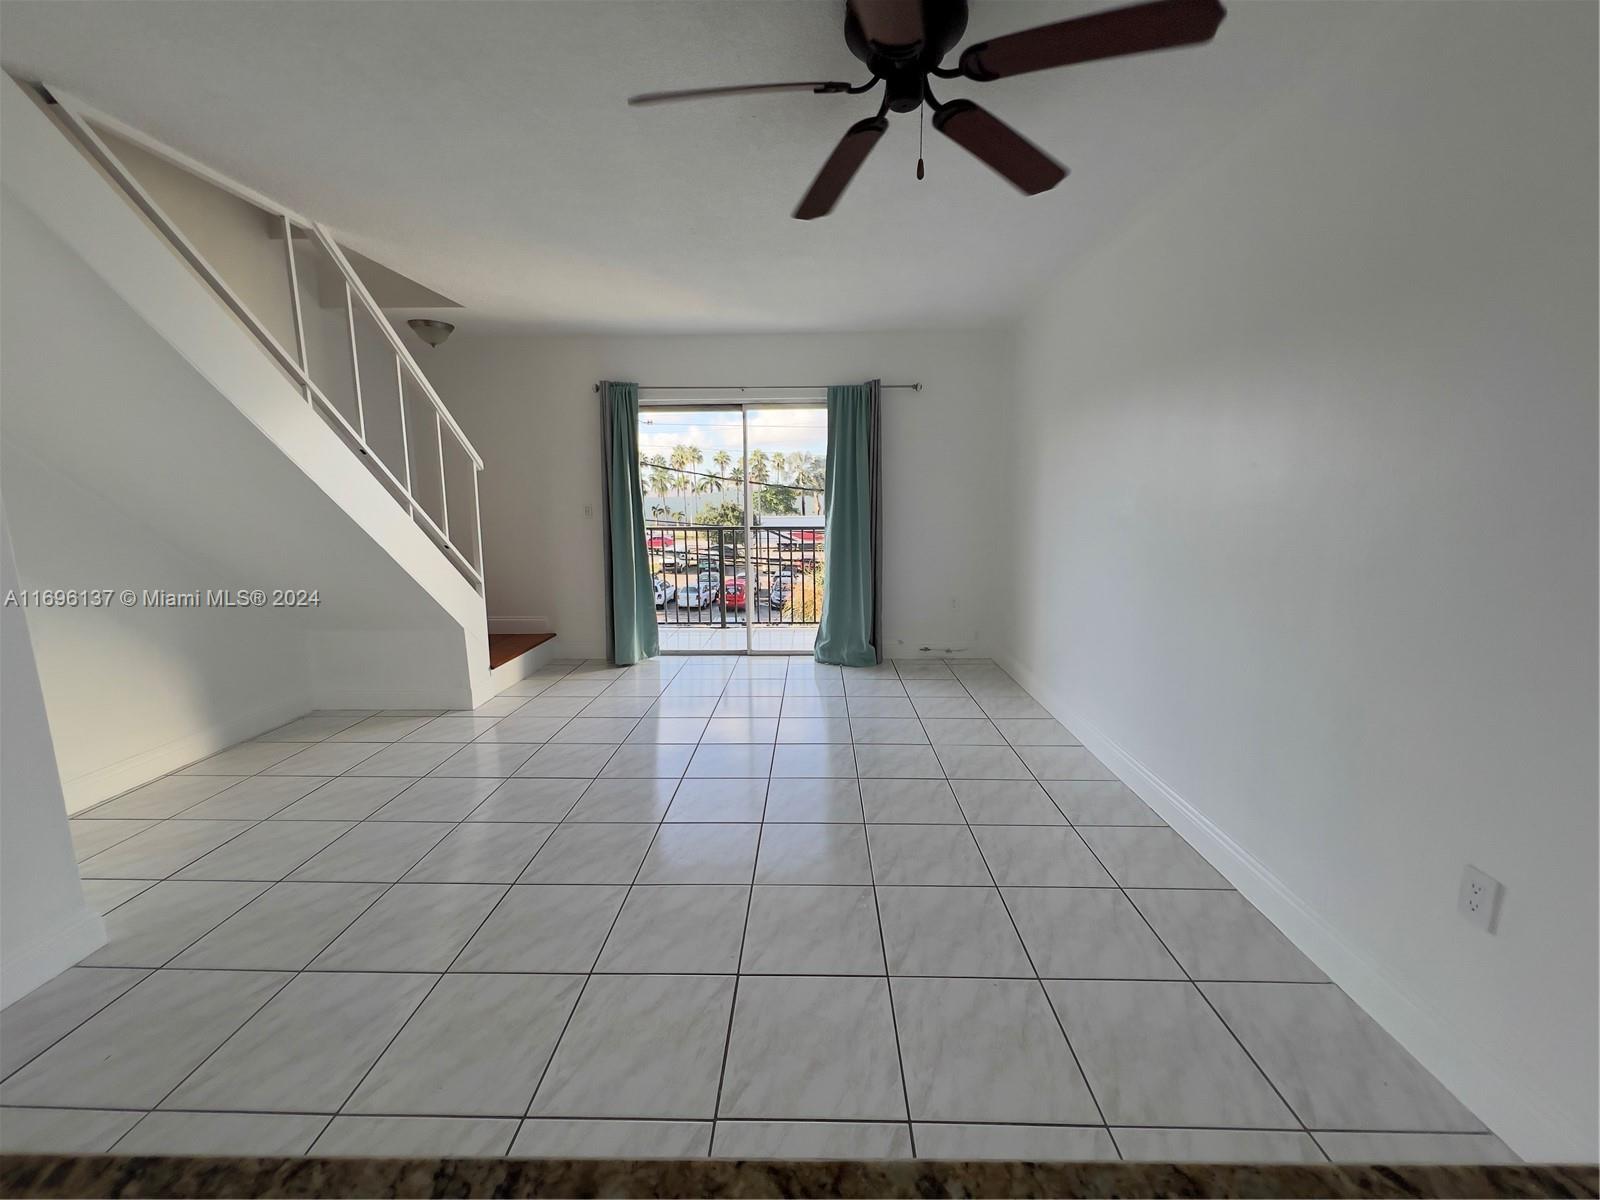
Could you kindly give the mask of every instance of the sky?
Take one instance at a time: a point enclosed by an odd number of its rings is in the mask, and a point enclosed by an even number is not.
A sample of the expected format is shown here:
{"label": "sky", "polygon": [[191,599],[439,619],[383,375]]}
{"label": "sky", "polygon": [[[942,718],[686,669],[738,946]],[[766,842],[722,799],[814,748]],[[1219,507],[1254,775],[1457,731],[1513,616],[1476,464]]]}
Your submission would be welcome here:
{"label": "sky", "polygon": [[[675,445],[699,446],[708,465],[717,449],[727,450],[737,465],[742,451],[741,413],[738,409],[706,410],[663,409],[643,406],[640,415],[640,451],[643,456],[668,455]],[[824,456],[826,451],[826,410],[821,407],[786,405],[749,409],[750,450],[781,451],[787,454],[798,451]]]}

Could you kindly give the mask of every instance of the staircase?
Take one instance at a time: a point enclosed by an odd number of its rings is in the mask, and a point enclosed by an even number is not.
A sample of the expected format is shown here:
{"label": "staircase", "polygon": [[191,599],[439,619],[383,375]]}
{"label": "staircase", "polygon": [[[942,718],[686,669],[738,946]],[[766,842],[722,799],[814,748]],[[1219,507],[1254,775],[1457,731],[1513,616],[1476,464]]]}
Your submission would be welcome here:
{"label": "staircase", "polygon": [[[64,96],[0,80],[6,132],[0,155],[8,275],[63,282],[5,298],[5,443],[12,462],[59,474],[113,503],[118,513],[234,588],[316,591],[316,602],[272,613],[272,632],[306,655],[306,708],[472,708],[511,680],[491,677],[477,503],[481,460],[327,229],[146,140]],[[207,220],[184,219],[197,204]],[[536,667],[525,649],[517,668]]]}

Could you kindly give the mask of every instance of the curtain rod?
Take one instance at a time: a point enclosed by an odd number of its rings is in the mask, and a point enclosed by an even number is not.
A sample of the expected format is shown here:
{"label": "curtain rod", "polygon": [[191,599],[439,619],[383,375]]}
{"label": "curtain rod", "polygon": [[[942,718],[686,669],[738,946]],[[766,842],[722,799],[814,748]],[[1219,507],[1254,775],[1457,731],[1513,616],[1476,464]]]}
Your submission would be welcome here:
{"label": "curtain rod", "polygon": [[[717,391],[726,390],[742,392],[755,391],[761,392],[787,390],[824,390],[828,385],[768,385],[764,386],[746,385],[641,385],[640,390],[658,391],[673,390],[696,391]],[[919,382],[900,384],[880,384],[881,390],[900,389],[907,389],[920,392],[923,385]],[[599,384],[595,383],[594,390],[598,394]]]}

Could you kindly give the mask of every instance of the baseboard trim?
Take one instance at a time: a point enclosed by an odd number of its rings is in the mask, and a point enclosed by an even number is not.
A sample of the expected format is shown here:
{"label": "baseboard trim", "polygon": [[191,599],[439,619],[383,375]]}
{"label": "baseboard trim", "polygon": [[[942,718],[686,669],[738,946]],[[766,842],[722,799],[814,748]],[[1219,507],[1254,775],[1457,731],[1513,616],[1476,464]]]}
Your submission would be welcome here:
{"label": "baseboard trim", "polygon": [[264,706],[105,766],[69,778],[63,775],[62,786],[67,811],[69,815],[173,771],[196,762],[246,739],[286,723],[317,707],[306,698]]}
{"label": "baseboard trim", "polygon": [[491,616],[487,618],[489,632],[493,634],[510,633],[551,633],[548,618],[536,616]]}
{"label": "baseboard trim", "polygon": [[1595,1130],[1582,1127],[1561,1106],[1530,1090],[1502,1060],[1475,1048],[1469,1035],[1437,1016],[1413,990],[1349,940],[1272,871],[1084,713],[1071,706],[1044,681],[1012,658],[997,655],[994,660],[1080,738],[1084,745],[1163,818],[1341,988],[1527,1162],[1595,1161]]}
{"label": "baseboard trim", "polygon": [[6,1006],[47,982],[105,944],[107,937],[102,917],[85,905],[71,920],[56,928],[0,955],[0,1007]]}
{"label": "baseboard trim", "polygon": [[323,710],[431,710],[450,711],[470,709],[475,705],[470,691],[446,686],[429,690],[385,689],[380,690],[358,689],[321,691],[304,711]]}

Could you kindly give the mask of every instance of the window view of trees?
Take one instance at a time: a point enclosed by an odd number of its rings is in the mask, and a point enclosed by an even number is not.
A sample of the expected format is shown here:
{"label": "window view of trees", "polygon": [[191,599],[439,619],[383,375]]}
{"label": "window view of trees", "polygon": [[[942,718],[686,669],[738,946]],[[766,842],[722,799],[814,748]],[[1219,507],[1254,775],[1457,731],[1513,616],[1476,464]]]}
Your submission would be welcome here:
{"label": "window view of trees", "polygon": [[[691,445],[676,445],[666,452],[641,456],[640,478],[646,516],[649,521],[742,527],[743,469],[726,449],[713,452],[708,463],[703,451]],[[825,467],[824,456],[799,450],[770,452],[757,448],[748,455],[752,511],[758,515],[821,515]]]}

